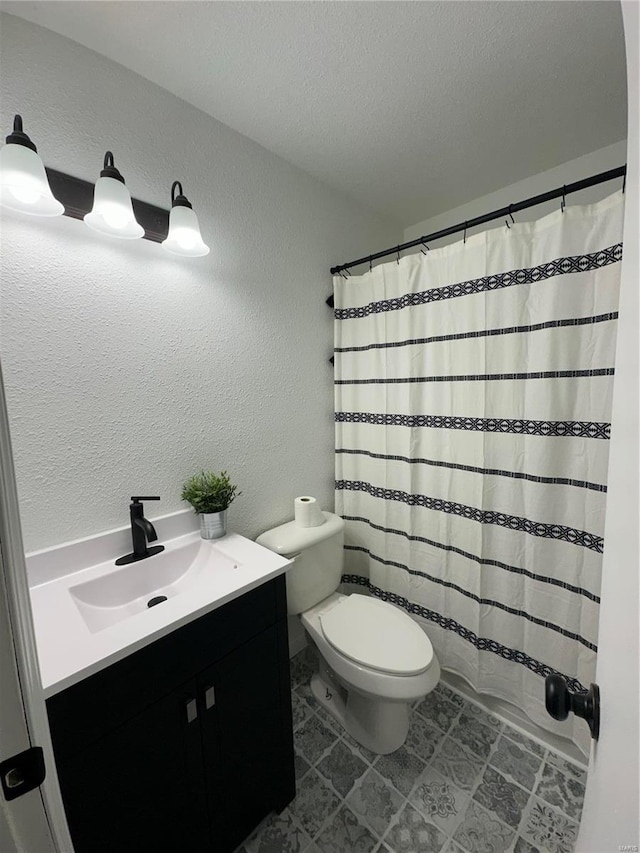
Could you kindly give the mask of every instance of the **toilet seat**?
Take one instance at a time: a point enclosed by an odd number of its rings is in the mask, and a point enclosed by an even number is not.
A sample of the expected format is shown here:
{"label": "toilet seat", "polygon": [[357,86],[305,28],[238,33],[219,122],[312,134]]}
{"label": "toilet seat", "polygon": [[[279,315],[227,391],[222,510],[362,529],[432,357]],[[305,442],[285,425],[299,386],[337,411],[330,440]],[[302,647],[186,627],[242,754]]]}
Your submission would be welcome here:
{"label": "toilet seat", "polygon": [[366,667],[395,675],[414,675],[426,671],[433,659],[433,649],[430,641],[419,625],[406,614],[390,604],[368,596],[353,594],[346,597],[328,611],[319,614],[319,620],[324,637],[331,646],[346,657]]}

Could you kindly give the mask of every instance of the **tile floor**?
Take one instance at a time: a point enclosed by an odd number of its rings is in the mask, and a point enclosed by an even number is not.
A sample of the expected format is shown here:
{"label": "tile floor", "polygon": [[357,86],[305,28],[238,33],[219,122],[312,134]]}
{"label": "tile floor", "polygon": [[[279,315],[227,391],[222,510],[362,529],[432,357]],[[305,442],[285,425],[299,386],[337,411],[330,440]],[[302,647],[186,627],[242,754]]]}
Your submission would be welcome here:
{"label": "tile floor", "polygon": [[571,853],[575,845],[584,795],[585,772],[493,717],[442,684],[413,708],[407,743],[392,755],[378,756],[359,746],[315,701],[308,686],[313,667],[313,650],[306,649],[291,662],[297,797],[282,814],[269,816],[236,853],[463,853]]}

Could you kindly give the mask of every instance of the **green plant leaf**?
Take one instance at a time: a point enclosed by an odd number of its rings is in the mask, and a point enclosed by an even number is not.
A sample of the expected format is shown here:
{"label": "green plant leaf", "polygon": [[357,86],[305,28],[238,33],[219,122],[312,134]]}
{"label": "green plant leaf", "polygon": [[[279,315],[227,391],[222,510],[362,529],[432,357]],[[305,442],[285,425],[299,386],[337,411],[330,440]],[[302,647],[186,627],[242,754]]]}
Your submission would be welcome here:
{"label": "green plant leaf", "polygon": [[219,473],[203,470],[198,474],[194,475],[185,482],[182,489],[181,499],[191,504],[196,513],[215,513],[224,511],[241,492],[237,492],[237,485],[232,484],[226,470]]}

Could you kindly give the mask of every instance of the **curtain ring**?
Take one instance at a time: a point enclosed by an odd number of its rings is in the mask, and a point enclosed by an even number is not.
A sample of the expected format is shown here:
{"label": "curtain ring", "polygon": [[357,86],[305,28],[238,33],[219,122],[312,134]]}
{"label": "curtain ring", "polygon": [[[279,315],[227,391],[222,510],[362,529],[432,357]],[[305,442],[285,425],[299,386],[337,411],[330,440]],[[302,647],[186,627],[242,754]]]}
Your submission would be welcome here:
{"label": "curtain ring", "polygon": [[369,262],[369,271],[371,274],[372,270],[372,258],[370,255]]}
{"label": "curtain ring", "polygon": [[[426,242],[422,241],[421,246],[423,246],[425,247],[428,252],[429,250],[429,248]],[[421,247],[421,251],[423,255],[426,255],[426,253]]]}
{"label": "curtain ring", "polygon": [[467,227],[467,223],[465,220],[464,229],[463,240],[463,244],[466,244],[466,235]]}
{"label": "curtain ring", "polygon": [[566,196],[565,198],[566,192],[566,185],[563,185],[563,189],[561,205],[561,212],[564,213],[564,210],[566,206]]}
{"label": "curtain ring", "polygon": [[397,246],[397,263],[399,266],[400,254],[400,248],[401,247]]}
{"label": "curtain ring", "polygon": [[[512,223],[515,224],[515,221],[511,211],[512,209],[512,204],[510,204],[508,208],[508,215],[510,218]],[[510,229],[510,225],[508,221],[509,220],[505,220],[505,223],[508,229]]]}
{"label": "curtain ring", "polygon": [[623,176],[622,191],[623,195],[625,193],[626,183],[626,170]]}

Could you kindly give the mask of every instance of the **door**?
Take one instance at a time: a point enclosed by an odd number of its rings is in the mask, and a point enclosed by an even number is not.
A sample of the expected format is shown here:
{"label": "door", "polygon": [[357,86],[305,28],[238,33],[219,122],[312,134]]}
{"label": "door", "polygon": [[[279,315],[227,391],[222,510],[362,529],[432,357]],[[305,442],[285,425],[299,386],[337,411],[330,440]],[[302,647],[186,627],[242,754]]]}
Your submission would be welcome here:
{"label": "door", "polygon": [[220,853],[234,850],[271,810],[281,811],[294,795],[292,744],[285,742],[286,721],[291,717],[283,703],[290,700],[290,694],[283,698],[281,687],[281,667],[278,637],[277,623],[235,650],[202,674],[199,679],[199,692],[204,706],[201,715],[204,759],[213,832]]}
{"label": "door", "polygon": [[0,850],[4,853],[20,850],[46,853],[60,849],[72,853],[72,848],[67,829],[57,784],[40,682],[31,617],[10,439],[1,369],[0,370],[0,678],[2,686],[0,694],[0,763],[36,745],[44,749],[46,775],[44,785],[8,801],[0,790]]}
{"label": "door", "polygon": [[[2,685],[0,696],[0,761],[4,761],[17,754],[27,750],[32,746],[27,728],[13,649],[13,640],[10,628],[4,580],[4,567],[0,542],[0,670]],[[0,850],[4,853],[26,850],[36,850],[48,853],[55,850],[39,790],[36,789],[8,802],[0,792],[2,807],[0,811]]]}
{"label": "door", "polygon": [[629,125],[627,189],[617,350],[616,358],[602,584],[596,680],[601,690],[601,728],[598,742],[593,741],[581,826],[576,849],[581,853],[603,853],[607,851],[638,850],[639,838],[638,801],[638,490],[639,453],[638,408],[638,327],[639,311],[638,200],[639,102],[639,7],[636,2],[622,2],[627,54]]}

